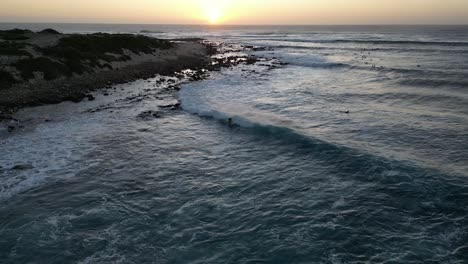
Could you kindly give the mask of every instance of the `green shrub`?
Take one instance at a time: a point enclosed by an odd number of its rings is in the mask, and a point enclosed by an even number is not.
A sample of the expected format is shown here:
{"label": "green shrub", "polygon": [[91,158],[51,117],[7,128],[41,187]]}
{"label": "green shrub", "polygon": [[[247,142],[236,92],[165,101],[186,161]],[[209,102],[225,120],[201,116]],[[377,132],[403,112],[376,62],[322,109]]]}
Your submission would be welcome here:
{"label": "green shrub", "polygon": [[110,34],[96,33],[98,34],[84,35],[74,35],[61,39],[56,47],[71,47],[83,52],[87,52],[96,54],[111,53],[122,54],[125,49],[131,50],[137,53],[143,52],[144,53],[149,53],[156,49],[167,49],[171,47],[170,42],[140,35],[124,34]]}
{"label": "green shrub", "polygon": [[9,87],[10,86],[15,83],[16,83],[16,79],[9,73],[3,70],[0,70],[0,89]]}
{"label": "green shrub", "polygon": [[26,45],[22,43],[18,43],[7,41],[3,41],[5,42],[0,42],[0,55],[11,56],[23,56],[32,57],[32,55],[23,49],[27,46]]}
{"label": "green shrub", "polygon": [[[44,55],[55,58],[64,64],[68,68],[70,72],[81,74],[95,67],[112,69],[110,62],[119,61],[127,61],[131,59],[129,56],[124,54],[124,50],[130,50],[135,53],[151,53],[156,49],[168,49],[172,46],[170,42],[166,41],[139,35],[125,34],[106,34],[100,33],[88,35],[73,35],[60,39],[56,46],[45,48],[38,48]],[[109,53],[115,54],[118,56],[107,54]],[[102,65],[101,61],[107,62]]]}
{"label": "green shrub", "polygon": [[0,38],[4,39],[5,40],[22,40],[29,39],[29,37],[23,35],[30,33],[32,33],[32,31],[28,30],[17,29],[13,29],[11,30],[0,30]]}
{"label": "green shrub", "polygon": [[11,30],[0,30],[0,36],[11,35],[22,35],[30,33],[34,33],[30,30],[24,29],[13,29]]}
{"label": "green shrub", "polygon": [[13,35],[11,36],[0,36],[0,38],[4,39],[5,40],[12,41],[16,41],[25,40],[29,39],[29,37],[20,35]]}
{"label": "green shrub", "polygon": [[64,76],[70,76],[72,72],[68,66],[51,60],[47,58],[43,57],[28,59],[24,59],[17,62],[13,65],[20,71],[21,76],[24,80],[28,80],[34,78],[34,72],[42,72],[44,75],[44,79],[49,80],[55,79]]}

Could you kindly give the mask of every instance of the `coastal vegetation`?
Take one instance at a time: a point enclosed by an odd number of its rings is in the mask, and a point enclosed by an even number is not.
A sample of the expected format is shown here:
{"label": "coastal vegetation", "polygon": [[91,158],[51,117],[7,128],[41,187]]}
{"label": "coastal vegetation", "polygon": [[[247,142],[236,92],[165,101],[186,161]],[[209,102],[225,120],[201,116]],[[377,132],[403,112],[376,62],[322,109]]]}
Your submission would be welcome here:
{"label": "coastal vegetation", "polygon": [[73,35],[60,39],[57,45],[51,47],[41,48],[37,49],[43,54],[59,61],[65,68],[63,73],[74,73],[81,74],[90,71],[96,67],[103,68],[107,67],[113,69],[109,62],[122,61],[127,61],[132,58],[125,51],[129,51],[136,54],[147,54],[152,53],[158,49],[169,49],[172,45],[167,41],[161,40],[139,35],[123,34],[106,34],[101,33],[89,35]]}
{"label": "coastal vegetation", "polygon": [[2,87],[6,87],[10,86],[16,82],[15,78],[8,72],[3,70],[0,70],[0,90]]}
{"label": "coastal vegetation", "polygon": [[0,42],[0,56],[8,57],[9,56],[15,56],[19,57],[23,56],[32,57],[30,53],[25,50],[27,45],[23,43],[20,43],[12,41],[2,41],[4,42]]}
{"label": "coastal vegetation", "polygon": [[31,79],[35,77],[34,72],[42,72],[45,80],[52,80],[58,78],[62,76],[70,76],[72,72],[70,68],[66,65],[51,60],[45,57],[41,57],[37,58],[31,58],[20,60],[14,64],[19,71],[22,79],[27,80]]}
{"label": "coastal vegetation", "polygon": [[26,40],[30,38],[25,34],[29,34],[33,33],[33,32],[29,30],[17,29],[13,29],[11,30],[4,30],[0,31],[0,39],[13,41],[16,40]]}
{"label": "coastal vegetation", "polygon": [[194,69],[193,80],[199,80],[204,69],[211,65],[211,60],[205,45],[199,41],[177,41],[157,39],[142,35],[97,33],[93,34],[64,34],[52,29],[46,29],[39,32],[33,32],[29,30],[16,29],[0,31],[0,120],[9,119],[11,114],[23,107],[57,103],[67,101],[78,102],[86,98],[92,98],[90,92],[103,88],[110,87],[115,84],[153,77],[157,74],[174,76],[176,72],[188,69]]}
{"label": "coastal vegetation", "polygon": [[[2,72],[0,76],[0,85],[4,87],[41,77],[46,80],[51,80],[63,77],[70,77],[76,74],[92,73],[98,70],[112,70],[112,62],[125,62],[132,59],[131,55],[151,54],[158,50],[170,49],[173,45],[168,41],[140,35],[126,34],[110,34],[100,33],[84,35],[77,34],[67,35],[52,29],[48,29],[35,33],[29,30],[14,29],[12,30],[0,31],[0,68]],[[40,39],[44,44],[39,44],[35,39]]]}

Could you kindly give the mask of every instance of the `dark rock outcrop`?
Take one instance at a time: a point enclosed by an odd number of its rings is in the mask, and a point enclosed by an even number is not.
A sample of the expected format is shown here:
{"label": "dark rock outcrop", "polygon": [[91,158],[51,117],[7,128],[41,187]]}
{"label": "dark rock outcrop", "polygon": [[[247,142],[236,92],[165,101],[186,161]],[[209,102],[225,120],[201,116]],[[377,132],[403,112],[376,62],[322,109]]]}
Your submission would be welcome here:
{"label": "dark rock outcrop", "polygon": [[160,118],[162,117],[162,113],[158,111],[149,110],[141,113],[137,116],[138,119],[146,121],[151,120],[156,118]]}

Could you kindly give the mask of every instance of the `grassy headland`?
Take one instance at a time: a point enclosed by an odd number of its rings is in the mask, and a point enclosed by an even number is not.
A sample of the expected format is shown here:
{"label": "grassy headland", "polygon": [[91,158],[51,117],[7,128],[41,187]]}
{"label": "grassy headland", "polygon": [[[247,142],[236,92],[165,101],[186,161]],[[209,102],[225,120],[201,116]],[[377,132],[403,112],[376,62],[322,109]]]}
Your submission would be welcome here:
{"label": "grassy headland", "polygon": [[[2,74],[9,77],[2,83],[11,84],[18,82],[27,81],[35,78],[35,73],[42,73],[45,80],[51,80],[63,77],[70,77],[74,74],[90,73],[103,68],[114,69],[110,62],[127,61],[132,59],[128,53],[141,54],[150,54],[158,50],[169,49],[173,46],[170,42],[139,35],[123,34],[106,34],[100,33],[88,35],[63,35],[51,29],[45,30],[38,33],[34,33],[28,30],[16,30],[0,31],[0,39],[5,40],[0,43],[0,55],[4,61],[2,65],[4,69],[9,67],[9,71],[3,69]],[[30,40],[42,38],[42,44]]]}
{"label": "grassy headland", "polygon": [[14,29],[0,32],[0,111],[11,108],[60,102],[78,96],[83,96],[83,93],[112,83],[130,81],[134,79],[150,77],[155,74],[166,74],[188,68],[197,68],[205,66],[209,61],[209,57],[204,46],[196,42],[176,43],[141,35],[125,34],[110,34],[100,33],[84,35],[78,34],[62,34],[52,29],[47,29],[40,32],[33,32],[29,30]]}

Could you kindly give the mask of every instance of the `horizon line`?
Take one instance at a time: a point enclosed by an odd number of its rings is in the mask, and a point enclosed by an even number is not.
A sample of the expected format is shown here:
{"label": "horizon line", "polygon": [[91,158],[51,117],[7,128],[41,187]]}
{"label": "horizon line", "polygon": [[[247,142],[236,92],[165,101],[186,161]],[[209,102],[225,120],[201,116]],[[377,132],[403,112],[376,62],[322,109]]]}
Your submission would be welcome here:
{"label": "horizon line", "polygon": [[12,22],[0,21],[0,24],[56,24],[95,25],[133,25],[150,26],[154,25],[169,26],[206,26],[210,27],[233,26],[468,26],[468,23],[464,24],[430,24],[426,23],[412,24],[378,24],[380,23],[372,24],[207,24],[200,24],[192,23],[194,24],[172,23],[125,23],[103,22]]}

